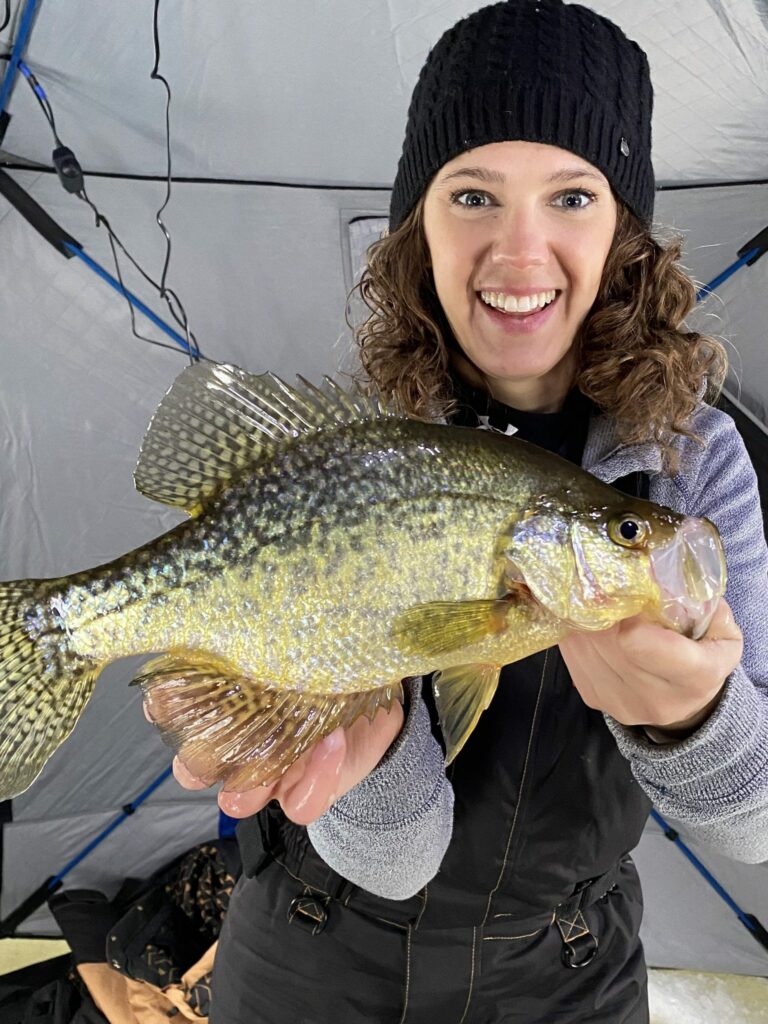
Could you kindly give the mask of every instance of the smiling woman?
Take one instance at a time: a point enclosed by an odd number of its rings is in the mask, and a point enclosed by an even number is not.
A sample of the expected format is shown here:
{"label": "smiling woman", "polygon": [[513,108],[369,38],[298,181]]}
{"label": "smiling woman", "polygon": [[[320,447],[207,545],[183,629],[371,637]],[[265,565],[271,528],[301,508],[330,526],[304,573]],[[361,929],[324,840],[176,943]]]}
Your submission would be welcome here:
{"label": "smiling woman", "polygon": [[505,140],[458,155],[441,169],[400,225],[370,247],[368,265],[357,287],[373,315],[357,331],[363,367],[382,392],[395,395],[416,416],[450,415],[457,409],[456,376],[520,411],[551,412],[560,410],[573,386],[616,420],[618,435],[627,443],[655,441],[669,470],[677,464],[676,436],[693,436],[689,420],[701,397],[715,398],[726,374],[726,353],[720,341],[685,328],[685,318],[695,303],[695,286],[679,265],[681,242],[659,243],[598,169],[556,146]]}
{"label": "smiling woman", "polygon": [[574,155],[556,147],[521,141],[507,141],[484,146],[450,160],[433,179],[424,198],[423,229],[430,254],[436,293],[456,342],[493,397],[524,411],[554,412],[561,409],[575,375],[576,355],[573,345],[578,329],[595,300],[616,225],[616,204],[607,179],[586,164],[574,167]]}
{"label": "smiling woman", "polygon": [[[652,806],[684,823],[689,834],[740,860],[768,859],[768,592],[768,562],[754,472],[732,421],[702,400],[718,388],[726,365],[722,345],[685,327],[695,288],[678,264],[679,244],[661,245],[651,234],[655,183],[651,163],[651,86],[646,55],[611,22],[584,7],[555,0],[509,0],[477,10],[449,30],[430,51],[413,94],[390,206],[390,233],[372,246],[359,288],[371,314],[357,333],[365,382],[372,391],[397,399],[413,417],[511,434],[558,455],[613,486],[619,514],[607,518],[601,501],[586,516],[601,541],[635,553],[652,546],[647,522],[626,512],[644,497],[700,522],[681,532],[674,559],[653,558],[653,572],[671,612],[665,624],[637,615],[587,631],[576,617],[555,646],[502,668],[499,686],[466,743],[446,770],[444,739],[450,696],[441,678],[406,679],[406,716],[358,722],[302,756],[279,782],[227,797],[226,809],[247,818],[238,830],[245,866],[221,934],[214,978],[212,1023],[313,1021],[485,1024],[648,1024],[647,976],[639,933],[643,898],[631,856]],[[554,562],[568,566],[576,588],[600,605],[606,593],[591,567],[587,534],[547,513],[562,510],[574,484],[555,485],[555,470],[514,518],[518,546],[494,547],[494,559],[507,557],[499,593],[527,613],[534,611]],[[724,567],[712,525],[722,536],[729,579],[725,601],[695,586],[702,574],[722,578]],[[453,651],[446,623],[430,617],[424,628],[436,649]],[[455,521],[438,528],[446,558],[455,546]],[[469,534],[477,535],[484,501],[477,497],[469,510]],[[403,637],[419,636],[419,607],[405,618]],[[400,572],[416,607],[416,573],[408,564]],[[520,470],[508,468],[490,489],[520,481]],[[690,584],[691,604],[679,607],[680,584]],[[710,627],[697,625],[700,598]]]}

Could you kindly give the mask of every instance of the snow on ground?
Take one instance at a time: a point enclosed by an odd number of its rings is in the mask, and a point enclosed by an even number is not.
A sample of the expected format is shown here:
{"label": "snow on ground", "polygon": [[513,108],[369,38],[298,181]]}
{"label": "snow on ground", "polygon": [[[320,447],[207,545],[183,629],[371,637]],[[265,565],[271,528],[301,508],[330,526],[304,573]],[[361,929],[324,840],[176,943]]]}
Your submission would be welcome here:
{"label": "snow on ground", "polygon": [[44,960],[62,955],[68,952],[69,948],[66,942],[60,939],[40,939],[6,938],[0,940],[0,976]]}
{"label": "snow on ground", "polygon": [[685,970],[649,970],[649,995],[651,1024],[768,1024],[768,979],[727,974],[699,973]]}

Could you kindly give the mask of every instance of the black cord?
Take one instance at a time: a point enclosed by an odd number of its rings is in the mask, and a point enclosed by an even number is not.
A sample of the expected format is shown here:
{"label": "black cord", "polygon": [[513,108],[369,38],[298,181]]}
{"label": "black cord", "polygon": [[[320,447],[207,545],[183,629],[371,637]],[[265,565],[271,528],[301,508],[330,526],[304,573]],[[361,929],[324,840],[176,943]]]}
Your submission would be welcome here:
{"label": "black cord", "polygon": [[10,0],[5,0],[5,15],[3,23],[0,26],[0,32],[4,31],[9,23],[11,14],[10,5]]}
{"label": "black cord", "polygon": [[177,322],[180,323],[167,296],[171,296],[178,306],[183,322],[191,365],[199,354],[199,350],[195,342],[193,351],[191,341],[193,337],[189,328],[187,316],[183,306],[174,292],[166,287],[166,283],[172,249],[171,236],[162,218],[162,214],[170,201],[172,185],[172,157],[170,139],[170,117],[171,89],[169,83],[159,71],[161,55],[159,29],[159,0],[154,0],[153,23],[154,64],[150,75],[150,79],[162,82],[166,91],[165,125],[166,129],[166,159],[167,167],[165,199],[156,214],[156,221],[166,239],[166,255],[160,281],[160,296],[165,299]]}
{"label": "black cord", "polygon": [[[107,231],[117,278],[124,293],[126,289],[120,267],[117,251],[117,246],[141,274],[155,289],[159,290],[159,285],[154,281],[131,255],[114,231],[109,221],[98,209],[88,196],[84,186],[76,195],[90,207],[94,214],[97,227],[103,226]],[[174,352],[178,354],[180,350],[177,346],[156,340],[140,334],[137,330],[134,307],[127,295],[125,295],[130,314],[132,333],[137,339]],[[193,338],[196,358],[209,361],[207,357],[202,354]]]}
{"label": "black cord", "polygon": [[[155,66],[152,77],[158,77],[164,82],[168,93],[166,108],[166,139],[168,164],[166,201],[157,213],[157,220],[167,239],[167,252],[161,283],[156,282],[141,266],[128,250],[114,231],[109,221],[98,209],[87,194],[82,178],[82,171],[72,151],[67,152],[80,176],[81,188],[75,192],[76,185],[68,189],[92,209],[97,227],[103,226],[107,230],[117,278],[125,293],[125,287],[117,254],[118,247],[149,284],[154,288],[165,302],[176,324],[185,331],[187,352],[191,363],[201,360],[210,361],[201,351],[194,335],[190,330],[187,316],[182,303],[174,291],[164,284],[170,258],[171,238],[160,216],[169,202],[171,188],[170,125],[169,117],[170,89],[165,79],[155,74],[159,60],[159,38],[157,34],[157,0],[155,10]],[[25,64],[23,74],[32,89],[53,134],[57,147],[65,149],[57,132],[53,111],[45,92],[32,71]],[[125,294],[129,308],[132,333],[137,339],[179,353],[179,347],[146,337],[137,331],[133,304]],[[0,60],[10,60],[10,54],[0,56]]]}
{"label": "black cord", "polygon": [[[19,68],[24,78],[26,78],[32,89],[33,93],[45,116],[51,128],[55,140],[58,147],[63,147],[57,131],[53,111],[48,98],[34,74],[24,62],[20,62]],[[21,70],[23,64],[24,70]]]}

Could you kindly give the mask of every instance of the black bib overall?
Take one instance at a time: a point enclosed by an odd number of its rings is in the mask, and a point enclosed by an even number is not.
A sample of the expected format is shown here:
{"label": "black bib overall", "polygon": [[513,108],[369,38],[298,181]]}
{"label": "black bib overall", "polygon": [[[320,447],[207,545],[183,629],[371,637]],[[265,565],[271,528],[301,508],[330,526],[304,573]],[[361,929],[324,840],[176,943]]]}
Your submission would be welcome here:
{"label": "black bib overall", "polygon": [[[556,647],[504,668],[496,697],[448,773],[455,792],[454,834],[437,876],[418,894],[406,901],[390,901],[359,890],[327,867],[314,851],[303,828],[288,821],[275,803],[239,826],[244,869],[222,930],[214,975],[211,1024],[552,1024],[648,1024],[646,971],[638,932],[643,909],[639,882],[628,852],[638,843],[650,806],[599,713],[582,703]],[[636,494],[645,486],[641,477],[616,482],[618,487]]]}

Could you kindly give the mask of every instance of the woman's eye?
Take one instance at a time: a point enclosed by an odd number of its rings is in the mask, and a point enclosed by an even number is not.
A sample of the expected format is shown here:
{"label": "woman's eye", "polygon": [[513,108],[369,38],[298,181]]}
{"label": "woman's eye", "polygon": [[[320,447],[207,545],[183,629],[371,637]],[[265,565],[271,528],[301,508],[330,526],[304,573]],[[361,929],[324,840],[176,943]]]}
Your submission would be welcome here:
{"label": "woman's eye", "polygon": [[450,197],[452,203],[465,207],[478,208],[483,208],[490,205],[490,196],[485,192],[473,190],[459,190],[452,193]]}
{"label": "woman's eye", "polygon": [[565,192],[556,197],[554,203],[562,208],[569,209],[583,209],[592,204],[597,198],[595,194],[587,190],[579,189]]}

